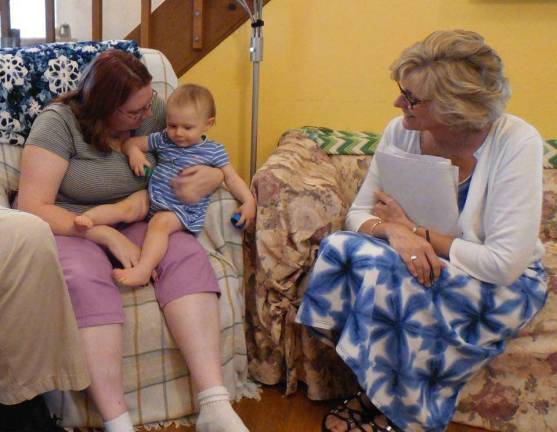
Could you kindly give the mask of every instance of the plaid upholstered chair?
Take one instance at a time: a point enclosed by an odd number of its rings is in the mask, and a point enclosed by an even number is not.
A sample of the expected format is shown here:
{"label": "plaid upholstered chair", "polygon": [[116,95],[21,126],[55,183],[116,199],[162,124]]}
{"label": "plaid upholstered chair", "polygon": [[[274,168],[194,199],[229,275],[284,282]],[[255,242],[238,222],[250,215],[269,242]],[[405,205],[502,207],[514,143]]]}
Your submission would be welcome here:
{"label": "plaid upholstered chair", "polygon": [[[294,393],[299,381],[306,383],[308,397],[315,400],[345,397],[354,393],[356,382],[333,349],[322,344],[303,327],[293,322],[321,241],[327,235],[342,228],[346,213],[367,172],[379,136],[373,133],[342,131],[320,128],[304,128],[287,131],[280,139],[277,148],[253,178],[252,187],[257,197],[257,214],[255,234],[245,238],[247,257],[246,318],[250,375],[261,382],[272,385],[286,380],[286,394]],[[545,307],[519,335],[507,345],[505,352],[477,374],[464,388],[454,421],[491,430],[510,431],[556,431],[557,421],[557,276],[557,140],[548,140],[545,148],[544,191],[544,207],[540,236],[546,248],[544,263],[549,276],[549,296]]]}
{"label": "plaid upholstered chair", "polygon": [[[167,58],[158,50],[138,48],[132,41],[115,42],[42,45],[35,48],[0,50],[0,83],[3,88],[0,94],[0,205],[8,206],[17,190],[21,149],[32,121],[46,102],[53,96],[70,88],[79,75],[79,71],[99,51],[112,47],[128,50],[139,56],[153,76],[153,88],[165,99],[177,85],[177,78]],[[187,424],[187,416],[197,411],[193,386],[187,369],[169,334],[151,285],[136,289],[121,287],[126,318],[124,326],[123,369],[126,401],[134,424],[173,422]],[[219,281],[222,294],[220,300],[221,348],[225,384],[234,399],[254,394],[254,386],[247,381],[247,362],[244,329],[244,316],[242,234],[229,221],[237,206],[236,200],[222,187],[212,196],[203,233],[199,236]],[[68,427],[95,427],[103,425],[100,417],[84,392],[51,392],[46,399],[52,413],[62,418],[62,425]]]}

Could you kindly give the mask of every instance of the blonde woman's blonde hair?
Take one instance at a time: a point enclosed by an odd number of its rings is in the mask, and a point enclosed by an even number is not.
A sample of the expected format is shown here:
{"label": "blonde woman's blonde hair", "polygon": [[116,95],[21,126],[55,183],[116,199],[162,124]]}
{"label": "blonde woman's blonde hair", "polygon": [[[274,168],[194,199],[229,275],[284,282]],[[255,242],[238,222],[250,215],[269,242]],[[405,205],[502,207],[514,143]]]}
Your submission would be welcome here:
{"label": "blonde woman's blonde hair", "polygon": [[503,63],[498,54],[486,44],[482,36],[472,31],[456,30],[452,31],[436,31],[421,41],[404,50],[400,56],[391,66],[391,79],[404,83],[409,80],[420,83],[418,97],[425,100],[430,100],[432,112],[437,120],[448,127],[464,130],[468,129],[477,130],[481,129],[501,115],[510,96],[510,89],[507,78],[503,75]]}
{"label": "blonde woman's blonde hair", "polygon": [[167,102],[168,105],[174,105],[178,107],[183,107],[187,105],[194,105],[197,111],[207,116],[207,118],[216,118],[216,107],[214,99],[210,91],[206,88],[202,86],[194,84],[184,84],[175,89],[171,94]]}

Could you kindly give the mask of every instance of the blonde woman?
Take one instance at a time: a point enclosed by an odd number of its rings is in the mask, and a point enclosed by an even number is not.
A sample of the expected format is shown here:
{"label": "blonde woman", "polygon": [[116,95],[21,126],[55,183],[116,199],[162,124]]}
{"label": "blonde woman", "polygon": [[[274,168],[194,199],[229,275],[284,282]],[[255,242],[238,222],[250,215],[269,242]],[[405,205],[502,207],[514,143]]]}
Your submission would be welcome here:
{"label": "blonde woman", "polygon": [[402,111],[402,116],[391,121],[383,133],[379,148],[387,151],[394,148],[410,153],[439,156],[448,159],[459,168],[458,206],[460,211],[458,222],[461,234],[455,237],[411,221],[395,200],[380,190],[377,165],[373,162],[346,218],[346,231],[333,234],[324,241],[297,318],[302,323],[332,336],[338,353],[355,374],[362,389],[360,394],[330,412],[324,419],[323,431],[369,430],[443,431],[452,418],[461,388],[475,372],[503,350],[507,339],[516,334],[544,305],[547,291],[544,269],[541,264],[543,248],[538,238],[542,198],[542,139],[536,129],[518,117],[503,112],[510,94],[501,59],[479,34],[469,31],[436,31],[404,51],[392,66],[392,77],[400,92],[393,104]]}

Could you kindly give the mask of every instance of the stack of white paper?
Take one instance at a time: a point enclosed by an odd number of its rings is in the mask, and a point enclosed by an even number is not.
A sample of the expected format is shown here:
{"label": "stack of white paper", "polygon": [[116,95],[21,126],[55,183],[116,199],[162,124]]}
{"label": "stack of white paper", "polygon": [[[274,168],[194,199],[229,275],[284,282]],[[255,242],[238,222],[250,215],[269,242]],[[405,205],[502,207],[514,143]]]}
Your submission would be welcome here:
{"label": "stack of white paper", "polygon": [[461,234],[458,225],[458,181],[459,171],[458,167],[452,165],[450,160],[442,157],[407,153],[395,148],[388,152],[378,151],[374,157],[377,164],[382,190],[396,200],[403,209],[408,217],[415,223],[444,234],[455,236]]}

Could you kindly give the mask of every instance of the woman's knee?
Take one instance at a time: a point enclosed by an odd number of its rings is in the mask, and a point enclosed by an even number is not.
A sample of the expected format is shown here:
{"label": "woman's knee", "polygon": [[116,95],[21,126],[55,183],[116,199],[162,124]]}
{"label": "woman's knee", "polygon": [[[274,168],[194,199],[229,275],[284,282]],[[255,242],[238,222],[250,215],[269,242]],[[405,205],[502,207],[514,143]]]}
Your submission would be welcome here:
{"label": "woman's knee", "polygon": [[89,240],[80,238],[57,236],[56,239],[60,261],[62,268],[70,293],[87,289],[95,285],[101,284],[105,286],[113,286],[116,291],[118,289],[112,280],[112,265],[105,253],[100,246]]}
{"label": "woman's knee", "polygon": [[346,231],[338,231],[331,234],[324,239],[321,243],[320,248],[331,247],[336,247],[342,245],[348,238],[352,236],[357,235],[357,233],[350,232]]}
{"label": "woman's knee", "polygon": [[7,245],[14,247],[24,248],[29,251],[39,251],[50,252],[54,251],[54,239],[49,224],[44,221],[40,218],[32,214],[21,212],[15,216],[14,222],[3,232],[4,239]]}
{"label": "woman's knee", "polygon": [[208,271],[212,271],[207,254],[197,239],[191,234],[184,231],[179,231],[170,234],[167,251],[159,266],[164,273],[168,273],[169,269],[174,274],[182,273],[185,278],[195,272],[202,273]]}
{"label": "woman's knee", "polygon": [[118,288],[112,278],[112,265],[105,253],[99,246],[90,240],[74,237],[56,236],[57,244],[62,268],[79,327],[104,324],[119,323],[123,321],[122,300]]}
{"label": "woman's knee", "polygon": [[175,232],[170,235],[169,239],[168,252],[169,258],[176,260],[176,259],[183,260],[193,256],[202,257],[208,260],[207,255],[201,244],[199,242],[193,235],[184,231],[178,231],[180,232]]}
{"label": "woman's knee", "polygon": [[194,236],[182,231],[171,235],[167,252],[159,266],[159,279],[155,285],[156,294],[161,305],[187,294],[198,292],[220,292],[215,274],[204,249]]}

